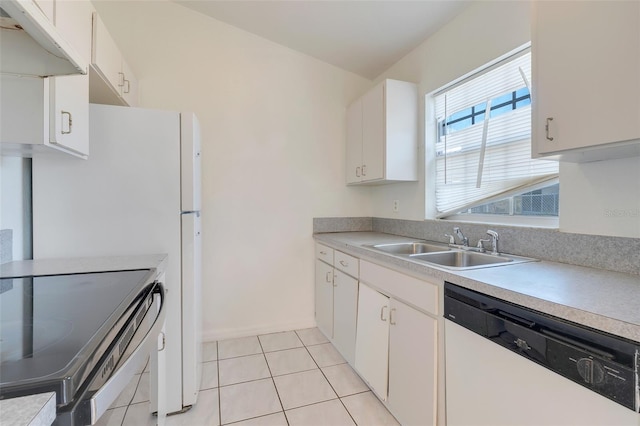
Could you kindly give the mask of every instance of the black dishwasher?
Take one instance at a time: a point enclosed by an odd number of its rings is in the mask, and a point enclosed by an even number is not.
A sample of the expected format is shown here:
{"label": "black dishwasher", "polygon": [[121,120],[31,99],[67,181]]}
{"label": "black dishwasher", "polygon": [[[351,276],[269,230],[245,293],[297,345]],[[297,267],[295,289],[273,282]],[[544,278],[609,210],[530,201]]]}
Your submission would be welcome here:
{"label": "black dishwasher", "polygon": [[444,314],[445,318],[516,353],[638,413],[640,404],[639,368],[640,360],[640,343],[634,342],[580,325],[449,283],[445,281]]}

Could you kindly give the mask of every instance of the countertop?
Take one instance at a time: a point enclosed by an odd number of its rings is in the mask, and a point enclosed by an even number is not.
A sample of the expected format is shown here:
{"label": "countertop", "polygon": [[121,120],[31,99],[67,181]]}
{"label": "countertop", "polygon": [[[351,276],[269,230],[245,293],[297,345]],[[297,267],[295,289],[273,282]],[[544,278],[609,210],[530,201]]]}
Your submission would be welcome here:
{"label": "countertop", "polygon": [[417,277],[439,282],[447,281],[529,308],[635,341],[640,343],[640,276],[554,262],[542,261],[461,271],[453,271],[377,251],[362,245],[390,242],[415,241],[416,239],[375,232],[342,232],[313,235],[316,241],[355,256]]}
{"label": "countertop", "polygon": [[52,424],[56,416],[56,396],[55,392],[45,393],[15,398],[4,400],[0,400],[0,423],[4,426],[48,426]]}
{"label": "countertop", "polygon": [[74,258],[58,258],[31,260],[17,261],[10,262],[0,265],[0,278],[6,278],[26,276],[38,276],[63,274],[131,270],[156,268],[159,274],[166,269],[167,254],[152,254],[150,255],[126,256],[98,257]]}

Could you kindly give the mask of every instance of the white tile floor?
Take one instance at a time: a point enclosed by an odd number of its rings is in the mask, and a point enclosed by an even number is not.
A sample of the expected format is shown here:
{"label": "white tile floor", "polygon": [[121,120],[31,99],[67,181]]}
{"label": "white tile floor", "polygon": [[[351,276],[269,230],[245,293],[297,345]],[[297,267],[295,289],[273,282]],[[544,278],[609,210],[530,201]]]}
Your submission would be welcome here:
{"label": "white tile floor", "polygon": [[[203,378],[197,404],[184,414],[168,416],[165,424],[169,426],[252,425],[287,426],[398,425],[397,422],[317,328],[313,328],[206,343],[203,350]],[[149,412],[148,371],[146,370],[135,378],[97,424],[101,426],[125,426],[154,425],[156,420]]]}

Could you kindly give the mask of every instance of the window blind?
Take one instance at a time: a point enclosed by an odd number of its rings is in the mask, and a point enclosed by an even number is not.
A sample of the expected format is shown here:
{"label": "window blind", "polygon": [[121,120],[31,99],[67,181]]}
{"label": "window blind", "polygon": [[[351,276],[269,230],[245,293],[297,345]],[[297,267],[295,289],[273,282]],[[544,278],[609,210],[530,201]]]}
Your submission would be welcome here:
{"label": "window blind", "polygon": [[438,131],[436,146],[436,207],[440,218],[483,203],[501,193],[509,193],[520,187],[524,193],[529,186],[558,176],[558,162],[531,159],[531,111],[528,85],[531,72],[531,53],[527,53],[507,59],[487,72],[481,72],[434,96]]}

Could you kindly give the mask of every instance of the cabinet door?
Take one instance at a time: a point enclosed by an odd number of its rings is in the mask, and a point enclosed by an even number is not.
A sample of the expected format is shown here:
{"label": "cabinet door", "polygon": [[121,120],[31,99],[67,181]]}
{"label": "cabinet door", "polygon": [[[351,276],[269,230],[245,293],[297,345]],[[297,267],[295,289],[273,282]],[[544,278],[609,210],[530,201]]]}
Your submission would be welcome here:
{"label": "cabinet door", "polygon": [[82,157],[89,156],[89,84],[87,74],[78,76],[66,76],[50,77],[49,88],[49,144]]}
{"label": "cabinet door", "polygon": [[363,113],[362,120],[363,125],[362,128],[363,139],[362,152],[362,181],[368,181],[375,180],[384,178],[384,166],[385,162],[384,153],[384,133],[385,129],[384,122],[384,83],[381,83],[365,94],[362,99],[362,109]]}
{"label": "cabinet door", "polygon": [[334,311],[333,343],[338,350],[351,365],[354,365],[355,359],[356,329],[358,294],[358,284],[357,280],[338,270],[335,270],[334,279],[334,302],[333,300]]}
{"label": "cabinet door", "polygon": [[397,419],[404,425],[436,425],[437,389],[437,320],[391,298],[389,358],[389,394],[388,403]]}
{"label": "cabinet door", "polygon": [[355,367],[362,377],[375,392],[382,401],[387,399],[388,380],[389,340],[389,298],[361,283],[359,287],[357,323],[356,350]]}
{"label": "cabinet door", "polygon": [[97,73],[112,87],[110,88],[120,96],[121,88],[124,83],[124,76],[122,72],[122,57],[117,45],[111,36],[106,27],[98,15],[94,13],[93,18],[93,31],[92,64]]}
{"label": "cabinet door", "polygon": [[[566,150],[640,138],[640,2],[635,1],[595,2],[554,2],[538,1],[533,3],[534,11],[532,46],[533,62],[533,135],[535,143],[534,154]],[[548,136],[545,127],[548,123],[549,127]]]}
{"label": "cabinet door", "polygon": [[88,0],[77,0],[73,1],[55,1],[55,24],[56,28],[64,38],[64,39],[70,43],[76,52],[80,54],[85,61],[89,64],[91,57],[91,48],[92,18],[93,8],[91,4]]}
{"label": "cabinet door", "polygon": [[347,136],[346,143],[347,147],[346,152],[346,172],[347,184],[351,183],[360,182],[362,178],[361,172],[362,164],[362,99],[358,99],[347,108]]}
{"label": "cabinet door", "polygon": [[[87,156],[89,152],[89,86],[88,75],[78,75],[74,76],[66,76],[50,77],[49,84],[49,141],[52,145],[69,151],[80,156]],[[87,61],[90,57],[91,43],[91,21],[92,7],[88,1],[56,1],[55,25],[60,32]]]}
{"label": "cabinet door", "polygon": [[54,21],[54,0],[34,0],[34,1],[38,7],[53,24]]}
{"label": "cabinet door", "polygon": [[132,70],[126,61],[125,62],[123,58],[122,63],[122,71],[124,80],[123,85],[121,88],[121,95],[124,100],[129,106],[134,107],[138,106],[139,102],[138,97],[138,82]]}
{"label": "cabinet door", "polygon": [[329,338],[333,338],[333,288],[334,270],[332,266],[328,265],[316,258],[315,273],[315,315],[318,328]]}

